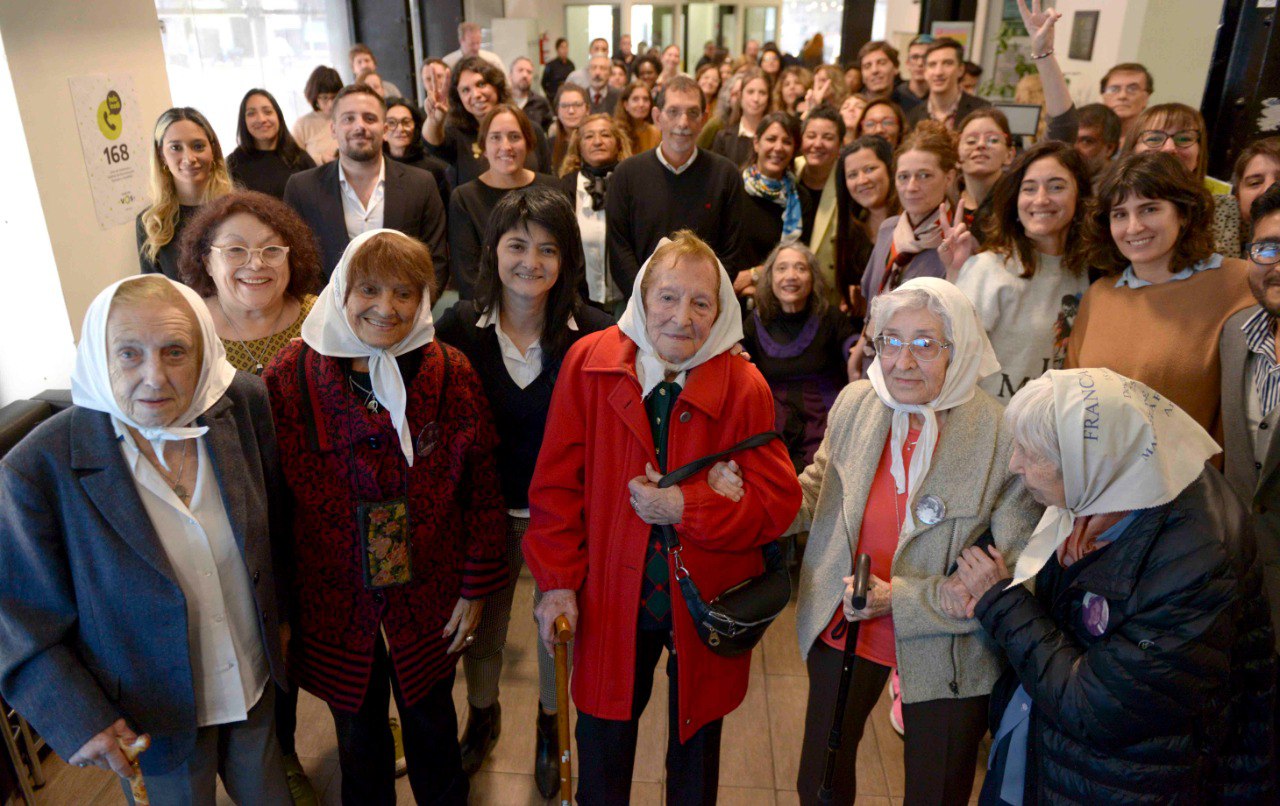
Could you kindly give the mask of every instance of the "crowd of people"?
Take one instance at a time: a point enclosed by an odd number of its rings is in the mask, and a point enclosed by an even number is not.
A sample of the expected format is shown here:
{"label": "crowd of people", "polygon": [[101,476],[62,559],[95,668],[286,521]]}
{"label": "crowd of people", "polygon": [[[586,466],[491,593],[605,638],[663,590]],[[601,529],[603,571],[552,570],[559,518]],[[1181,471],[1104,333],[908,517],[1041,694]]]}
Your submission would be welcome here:
{"label": "crowd of people", "polygon": [[[849,64],[823,64],[820,33],[796,57],[751,40],[737,56],[710,42],[689,73],[680,50],[595,39],[581,68],[560,39],[535,88],[536,64],[483,51],[479,25],[460,25],[458,51],[423,62],[421,106],[382,77],[368,47],[352,47],[349,84],[334,67],[317,66],[304,90],[312,109],[289,128],[268,89],[246,91],[229,155],[204,115],[190,106],[166,110],[153,127],[150,203],[137,219],[138,273],[101,290],[85,317],[72,380],[73,406],[40,426],[0,461],[0,568],[10,584],[0,598],[0,692],[69,763],[134,774],[121,744],[150,735],[140,765],[155,803],[212,804],[218,777],[237,803],[316,803],[294,747],[299,687],[326,703],[336,729],[343,804],[393,804],[400,773],[420,803],[461,803],[501,730],[500,680],[518,574],[531,571],[538,646],[539,710],[533,775],[544,798],[560,786],[553,625],[563,615],[571,625],[579,803],[628,803],[639,729],[664,648],[669,684],[666,802],[716,803],[722,722],[745,698],[751,654],[730,654],[692,613],[691,584],[708,600],[763,574],[781,545],[797,571],[795,636],[810,682],[796,785],[801,803],[855,802],[859,740],[886,685],[904,750],[905,804],[967,804],[983,762],[982,804],[1273,802],[1280,587],[1280,447],[1269,442],[1280,415],[1280,137],[1260,138],[1239,153],[1229,182],[1208,176],[1208,128],[1194,107],[1149,103],[1155,79],[1142,64],[1117,64],[1100,82],[1101,103],[1075,108],[1053,49],[1058,12],[1019,0],[1045,113],[1040,137],[1016,137],[1003,113],[973,92],[981,72],[955,39],[917,35],[905,53],[874,40]],[[460,656],[468,695],[462,736],[452,694]],[[872,568],[865,597],[855,599],[854,558],[866,554]]]}

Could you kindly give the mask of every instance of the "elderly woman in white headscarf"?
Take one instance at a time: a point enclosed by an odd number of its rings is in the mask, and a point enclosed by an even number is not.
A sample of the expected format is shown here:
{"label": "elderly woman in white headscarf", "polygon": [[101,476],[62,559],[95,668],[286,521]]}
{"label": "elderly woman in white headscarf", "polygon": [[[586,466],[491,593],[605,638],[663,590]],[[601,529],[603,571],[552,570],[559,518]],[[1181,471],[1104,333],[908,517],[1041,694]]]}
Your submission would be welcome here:
{"label": "elderly woman in white headscarf", "polygon": [[687,230],[663,240],[638,275],[620,325],[582,337],[566,354],[552,399],[545,435],[529,494],[531,524],[524,538],[524,556],[544,597],[535,610],[544,642],[551,643],[555,618],[564,613],[575,627],[573,698],[578,708],[579,804],[615,804],[629,801],[639,719],[651,692],[654,668],[666,646],[670,699],[666,786],[668,803],[715,803],[722,718],[740,704],[747,689],[750,655],[719,656],[702,643],[676,582],[676,571],[658,527],[673,524],[687,572],[707,600],[763,571],[761,546],[782,534],[797,510],[800,492],[785,448],[779,440],[735,454],[744,482],[726,498],[711,488],[706,470],[673,487],[657,487],[662,474],[773,429],[773,399],[766,381],[750,363],[729,353],[742,337],[740,310],[728,275],[709,246]]}
{"label": "elderly woman in white headscarf", "polygon": [[[1000,366],[972,305],[954,285],[936,278],[917,278],[873,300],[868,333],[878,352],[866,380],[846,386],[829,413],[827,432],[813,462],[800,477],[804,500],[795,528],[809,528],[797,606],[798,639],[811,682],[797,786],[802,804],[817,802],[849,624],[859,621],[858,641],[834,782],[835,802],[852,803],[856,795],[856,754],[866,721],[894,667],[899,670],[905,743],[905,802],[909,804],[964,803],[969,798],[979,740],[986,731],[988,694],[1001,672],[1001,662],[967,611],[969,598],[951,572],[962,549],[982,540],[1012,562],[1041,512],[1007,464],[1014,447],[999,405],[976,384]],[[871,557],[871,585],[866,608],[854,611],[851,604],[853,557],[864,552]]]}
{"label": "elderly woman in white headscarf", "polygon": [[336,725],[344,804],[395,804],[394,740],[387,719],[390,696],[396,698],[411,789],[419,803],[464,803],[470,786],[462,770],[452,689],[457,658],[472,641],[484,599],[506,584],[505,512],[493,455],[497,437],[480,381],[463,354],[435,341],[430,296],[434,272],[429,249],[415,239],[385,228],[353,238],[302,327],[302,337],[281,350],[265,374],[279,437],[282,470],[294,501],[291,579],[285,597],[294,615],[289,657],[292,678],[328,704]]}
{"label": "elderly woman in white headscarf", "polygon": [[1275,674],[1270,621],[1244,511],[1220,473],[1206,463],[1220,448],[1192,417],[1148,387],[1103,368],[1048,372],[1014,395],[1005,416],[1016,444],[1010,467],[1047,509],[1016,565],[976,547],[964,551],[957,573],[974,601],[975,616],[1008,657],[1011,667],[992,694],[993,748],[981,799],[984,804],[1276,802],[1272,784],[1272,700]]}
{"label": "elderly woman in white headscarf", "polygon": [[272,547],[279,534],[273,514],[280,480],[268,400],[261,380],[231,367],[206,307],[192,290],[156,274],[118,281],[98,295],[86,314],[72,378],[73,406],[43,423],[0,461],[0,579],[0,692],[70,764],[111,769],[123,779],[135,774],[121,749],[146,733],[151,743],[140,764],[154,803],[214,804],[218,776],[237,803],[288,803],[289,795],[273,724],[274,682],[285,682]]}

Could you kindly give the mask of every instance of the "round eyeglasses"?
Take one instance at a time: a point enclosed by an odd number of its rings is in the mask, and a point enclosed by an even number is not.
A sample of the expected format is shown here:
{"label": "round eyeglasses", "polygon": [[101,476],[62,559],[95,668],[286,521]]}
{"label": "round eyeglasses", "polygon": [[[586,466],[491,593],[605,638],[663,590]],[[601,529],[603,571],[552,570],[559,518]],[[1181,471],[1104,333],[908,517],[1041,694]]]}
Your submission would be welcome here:
{"label": "round eyeglasses", "polygon": [[899,355],[905,345],[916,360],[924,362],[929,362],[937,359],[943,350],[953,348],[953,343],[924,337],[905,341],[897,337],[880,335],[873,339],[873,343],[878,354],[887,358],[893,358]]}
{"label": "round eyeglasses", "polygon": [[223,259],[230,268],[241,268],[249,264],[252,256],[256,254],[262,264],[273,268],[283,265],[290,251],[290,247],[279,245],[272,245],[264,247],[251,249],[241,246],[232,246],[226,247],[210,246],[210,249],[220,254]]}
{"label": "round eyeglasses", "polygon": [[1280,262],[1280,242],[1272,241],[1246,243],[1244,247],[1251,260],[1257,265],[1268,266],[1275,265]]}

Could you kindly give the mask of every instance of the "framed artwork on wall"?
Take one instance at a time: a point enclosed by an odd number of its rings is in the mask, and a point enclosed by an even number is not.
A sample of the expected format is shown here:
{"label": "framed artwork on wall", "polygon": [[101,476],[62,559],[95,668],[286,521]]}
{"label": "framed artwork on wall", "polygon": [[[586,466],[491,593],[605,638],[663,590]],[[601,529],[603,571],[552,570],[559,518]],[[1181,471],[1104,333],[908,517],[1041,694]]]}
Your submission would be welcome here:
{"label": "framed artwork on wall", "polygon": [[1077,11],[1073,14],[1071,34],[1068,55],[1070,59],[1084,61],[1091,61],[1100,13],[1097,9],[1091,11]]}
{"label": "framed artwork on wall", "polygon": [[970,53],[974,30],[974,23],[961,21],[934,21],[931,26],[931,35],[935,38],[947,37],[957,40],[964,46],[966,59],[970,58]]}

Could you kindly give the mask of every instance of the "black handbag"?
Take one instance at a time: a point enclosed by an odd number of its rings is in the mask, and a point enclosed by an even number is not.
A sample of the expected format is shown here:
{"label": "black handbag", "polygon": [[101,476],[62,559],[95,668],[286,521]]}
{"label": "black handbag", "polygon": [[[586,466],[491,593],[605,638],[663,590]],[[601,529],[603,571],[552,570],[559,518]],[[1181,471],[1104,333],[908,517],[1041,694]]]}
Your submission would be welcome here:
{"label": "black handbag", "polygon": [[[791,591],[790,576],[776,539],[761,548],[766,570],[760,575],[746,580],[724,591],[710,602],[706,602],[682,562],[680,541],[673,526],[660,526],[668,552],[672,558],[678,584],[700,638],[710,650],[721,656],[732,657],[748,652],[760,641],[766,629],[788,604]],[[669,488],[735,452],[764,445],[781,436],[775,432],[765,432],[751,437],[722,452],[698,459],[665,475],[658,483],[658,488]]]}

